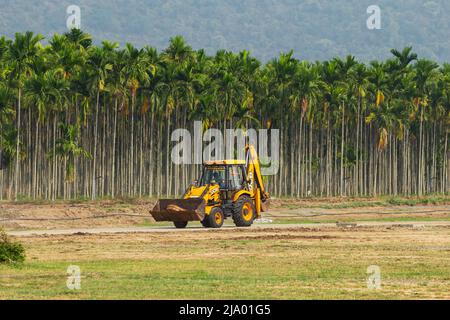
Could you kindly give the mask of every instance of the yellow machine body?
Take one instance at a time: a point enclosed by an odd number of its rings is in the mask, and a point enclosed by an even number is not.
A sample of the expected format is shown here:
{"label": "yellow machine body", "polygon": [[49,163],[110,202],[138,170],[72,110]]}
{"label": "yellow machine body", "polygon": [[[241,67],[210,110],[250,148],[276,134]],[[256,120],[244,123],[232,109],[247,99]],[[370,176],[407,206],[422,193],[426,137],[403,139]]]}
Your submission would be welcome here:
{"label": "yellow machine body", "polygon": [[163,199],[158,201],[150,213],[156,221],[172,221],[176,226],[181,228],[186,226],[188,221],[201,221],[205,227],[222,227],[223,220],[228,217],[232,217],[237,226],[248,226],[252,224],[254,219],[259,218],[263,212],[268,210],[269,200],[269,195],[265,190],[257,153],[252,145],[246,145],[246,160],[231,160],[209,161],[203,164],[202,175],[199,180],[190,185],[181,199]]}

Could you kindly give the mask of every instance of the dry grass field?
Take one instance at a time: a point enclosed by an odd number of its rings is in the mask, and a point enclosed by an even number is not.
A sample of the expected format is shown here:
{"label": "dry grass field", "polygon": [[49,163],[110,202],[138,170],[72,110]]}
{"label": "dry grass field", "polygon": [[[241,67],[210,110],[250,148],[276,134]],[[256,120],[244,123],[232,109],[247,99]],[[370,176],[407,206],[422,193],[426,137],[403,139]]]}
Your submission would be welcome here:
{"label": "dry grass field", "polygon": [[[102,224],[105,219],[94,219],[91,227],[119,225],[145,227],[147,232],[121,232],[96,234],[87,232],[75,232],[65,235],[35,235],[31,232],[13,239],[24,244],[27,255],[26,262],[20,266],[0,266],[0,299],[402,299],[450,299],[450,209],[448,205],[383,207],[344,205],[339,201],[339,207],[320,208],[312,203],[309,207],[277,206],[271,215],[272,223],[256,224],[250,228],[241,229],[226,227],[220,230],[201,229],[196,223],[186,230],[176,230],[166,227],[157,227],[150,221],[138,218],[112,217]],[[3,225],[9,230],[44,229],[89,227],[84,219],[52,222],[26,221],[14,222],[23,225]],[[78,265],[81,270],[81,290],[69,290],[66,285],[69,265]],[[367,267],[377,265],[381,272],[381,288],[377,290],[367,288]],[[0,218],[11,217],[16,205],[2,204]],[[117,212],[119,203],[113,209],[93,211],[98,214]],[[336,221],[357,223],[355,225],[336,225]],[[61,212],[48,210],[55,217],[62,217]],[[130,209],[130,213],[139,214],[139,210]],[[125,213],[130,208],[122,208]]]}

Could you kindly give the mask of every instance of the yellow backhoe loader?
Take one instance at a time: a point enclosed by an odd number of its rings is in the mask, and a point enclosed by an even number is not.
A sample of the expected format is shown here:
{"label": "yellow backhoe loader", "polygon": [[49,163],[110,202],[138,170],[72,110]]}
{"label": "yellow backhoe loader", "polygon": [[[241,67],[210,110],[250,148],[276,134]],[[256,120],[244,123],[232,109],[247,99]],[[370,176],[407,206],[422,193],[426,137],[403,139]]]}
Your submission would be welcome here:
{"label": "yellow backhoe loader", "polygon": [[204,163],[200,179],[189,186],[181,199],[160,199],[150,213],[156,221],[172,221],[176,228],[185,228],[189,221],[200,221],[205,228],[221,228],[226,218],[231,217],[237,227],[250,227],[253,223],[254,219],[259,218],[262,212],[268,211],[269,201],[269,195],[265,190],[262,178],[258,156],[255,149],[252,145],[246,145],[245,150],[245,160],[230,160],[210,161]]}

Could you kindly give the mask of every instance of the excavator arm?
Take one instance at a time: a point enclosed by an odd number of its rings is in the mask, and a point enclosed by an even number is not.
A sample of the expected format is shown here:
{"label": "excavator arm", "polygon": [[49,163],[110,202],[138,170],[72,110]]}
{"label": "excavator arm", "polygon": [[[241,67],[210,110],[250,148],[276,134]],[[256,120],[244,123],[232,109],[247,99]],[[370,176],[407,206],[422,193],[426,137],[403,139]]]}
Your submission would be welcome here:
{"label": "excavator arm", "polygon": [[255,190],[253,190],[254,193],[256,209],[258,214],[262,211],[268,211],[268,206],[269,194],[265,190],[263,179],[262,180],[261,168],[259,160],[258,155],[253,145],[246,145],[245,150],[246,154],[247,177],[250,181],[250,184],[255,184]]}

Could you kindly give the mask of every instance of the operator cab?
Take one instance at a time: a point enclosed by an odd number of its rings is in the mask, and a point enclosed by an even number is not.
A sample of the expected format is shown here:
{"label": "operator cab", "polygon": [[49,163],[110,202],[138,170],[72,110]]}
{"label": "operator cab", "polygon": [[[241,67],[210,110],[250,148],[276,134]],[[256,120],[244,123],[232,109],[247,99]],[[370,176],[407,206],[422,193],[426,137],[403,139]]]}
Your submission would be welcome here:
{"label": "operator cab", "polygon": [[197,183],[197,186],[203,186],[207,185],[218,184],[221,190],[233,191],[242,189],[246,179],[245,172],[245,166],[240,164],[234,165],[214,165],[204,164],[203,171],[201,177]]}
{"label": "operator cab", "polygon": [[205,164],[203,167],[203,172],[200,180],[198,181],[197,186],[201,186],[218,184],[220,189],[220,197],[223,203],[222,208],[225,216],[227,217],[231,215],[232,201],[234,193],[243,189],[246,189],[246,169],[245,164]]}

